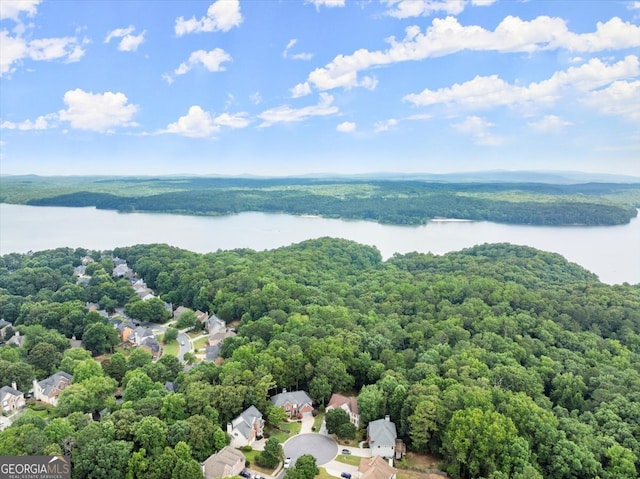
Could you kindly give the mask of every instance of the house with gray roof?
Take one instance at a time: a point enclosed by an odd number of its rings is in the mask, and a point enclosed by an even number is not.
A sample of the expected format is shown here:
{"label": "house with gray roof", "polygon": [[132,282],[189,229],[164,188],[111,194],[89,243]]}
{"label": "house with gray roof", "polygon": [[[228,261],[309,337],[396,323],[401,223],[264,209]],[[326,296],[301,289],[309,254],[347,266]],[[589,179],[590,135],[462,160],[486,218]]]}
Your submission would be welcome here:
{"label": "house with gray roof", "polygon": [[372,456],[381,456],[385,458],[393,458],[395,450],[397,436],[396,425],[390,420],[389,416],[385,416],[385,418],[369,422],[367,429],[367,441],[368,441]]}
{"label": "house with gray roof", "polygon": [[24,407],[25,403],[24,394],[18,390],[15,382],[13,382],[11,386],[3,386],[0,390],[0,406],[3,412],[10,413],[14,412]]}
{"label": "house with gray roof", "polygon": [[245,457],[242,452],[230,446],[225,446],[222,450],[208,457],[201,465],[203,474],[206,479],[212,479],[229,477],[238,475],[245,468]]}
{"label": "house with gray roof", "polygon": [[271,400],[274,405],[278,407],[282,407],[290,417],[299,416],[306,413],[311,413],[313,410],[312,400],[308,394],[304,391],[294,391],[288,392],[285,388],[282,393],[277,394],[271,397]]}
{"label": "house with gray roof", "polygon": [[238,448],[248,445],[252,445],[255,440],[263,436],[263,432],[264,422],[262,413],[256,407],[252,405],[244,411],[237,417],[227,424],[227,433],[232,437],[231,446]]}
{"label": "house with gray roof", "polygon": [[71,384],[73,376],[65,372],[61,371],[56,373],[49,377],[39,382],[35,378],[33,381],[33,385],[34,399],[56,406],[58,397],[62,390]]}

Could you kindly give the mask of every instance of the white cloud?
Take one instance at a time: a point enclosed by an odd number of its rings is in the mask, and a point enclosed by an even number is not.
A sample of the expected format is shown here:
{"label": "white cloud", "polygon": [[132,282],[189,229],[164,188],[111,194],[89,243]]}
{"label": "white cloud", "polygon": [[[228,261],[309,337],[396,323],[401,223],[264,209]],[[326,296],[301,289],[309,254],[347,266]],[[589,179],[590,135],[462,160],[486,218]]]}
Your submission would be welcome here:
{"label": "white cloud", "polygon": [[129,103],[127,97],[122,93],[107,92],[100,94],[96,94],[78,89],[66,91],[63,99],[68,108],[58,111],[58,116],[61,121],[68,121],[73,128],[101,132],[111,132],[112,128],[138,126],[132,119],[138,110],[137,106]]}
{"label": "white cloud", "polygon": [[[201,65],[211,72],[216,72],[225,71],[226,67],[222,65],[225,62],[232,61],[232,57],[221,48],[216,48],[208,52],[204,50],[199,50],[192,52],[188,60],[182,63],[174,70],[173,75],[181,75],[185,74],[195,67]],[[164,74],[163,77],[170,85],[173,81],[173,77],[168,74]]]}
{"label": "white cloud", "polygon": [[346,89],[357,86],[371,87],[376,82],[371,78],[358,79],[359,72],[380,66],[407,61],[419,61],[427,58],[444,56],[465,50],[507,52],[531,52],[561,48],[577,52],[594,52],[607,49],[616,49],[640,47],[640,26],[614,18],[604,23],[598,23],[595,33],[576,34],[569,31],[564,19],[543,16],[527,21],[508,15],[492,32],[476,25],[462,26],[455,17],[433,19],[432,24],[423,34],[418,26],[407,27],[405,38],[399,41],[392,37],[387,40],[390,46],[387,50],[371,51],[362,48],[350,55],[338,55],[324,67],[316,69],[308,75],[308,82],[316,88],[323,91],[341,87]]}
{"label": "white cloud", "polygon": [[538,132],[545,133],[559,134],[566,131],[566,127],[572,125],[572,123],[559,117],[555,115],[546,115],[540,119],[536,121],[529,122],[528,125]]}
{"label": "white cloud", "polygon": [[477,116],[469,116],[461,122],[452,125],[455,129],[474,138],[475,142],[481,145],[494,146],[501,145],[504,141],[502,138],[495,136],[488,130],[495,125]]}
{"label": "white cloud", "polygon": [[304,82],[304,83],[297,84],[297,85],[290,89],[290,91],[292,98],[297,98],[305,96],[311,94],[311,88],[308,82]]}
{"label": "white cloud", "polygon": [[39,116],[35,121],[27,120],[21,122],[15,123],[17,122],[3,121],[0,125],[0,129],[18,130],[22,131],[35,130],[43,130],[48,129],[55,126],[51,122],[56,120],[57,116],[56,114],[48,114],[50,115]]}
{"label": "white cloud", "polygon": [[297,39],[291,39],[288,43],[283,52],[283,57],[296,60],[309,60],[313,58],[313,54],[309,53],[300,53],[290,54],[289,51],[297,42]]}
{"label": "white cloud", "polygon": [[628,4],[628,9],[631,10],[635,10],[640,9],[640,1],[633,1]]}
{"label": "white cloud", "polygon": [[50,38],[32,40],[28,42],[19,36],[11,36],[6,30],[0,31],[0,76],[15,72],[15,65],[24,59],[28,58],[34,61],[49,61],[58,59],[62,59],[68,63],[78,61],[85,53],[79,40],[74,37]]}
{"label": "white cloud", "polygon": [[176,19],[175,30],[176,36],[182,36],[186,34],[193,33],[221,31],[226,32],[242,23],[243,17],[240,11],[240,4],[239,0],[218,0],[210,5],[205,16],[198,19],[194,17],[186,21],[182,16]]}
{"label": "white cloud", "polygon": [[393,118],[384,121],[376,122],[374,126],[374,132],[377,133],[381,132],[388,131],[395,128],[398,124],[398,120]]}
{"label": "white cloud", "polygon": [[486,77],[476,76],[473,80],[437,90],[424,89],[421,93],[407,95],[402,99],[418,106],[425,106],[439,104],[461,107],[465,109],[486,109],[501,106],[516,107],[514,106],[527,107],[539,105],[543,103],[550,104],[569,91],[584,93],[604,86],[614,81],[634,77],[640,74],[640,63],[637,56],[631,55],[612,65],[608,65],[596,58],[578,67],[571,67],[564,71],[557,72],[550,78],[537,83],[531,83],[527,86],[521,86],[508,83],[496,75]]}
{"label": "white cloud", "polygon": [[349,133],[354,132],[356,129],[356,123],[354,122],[343,122],[339,124],[338,124],[336,128],[337,132]]}
{"label": "white cloud", "polygon": [[264,121],[258,126],[263,127],[271,126],[277,123],[285,123],[298,122],[314,116],[323,116],[332,115],[338,113],[339,109],[332,105],[333,101],[333,96],[321,92],[318,104],[297,109],[292,108],[286,105],[267,110],[257,116]]}
{"label": "white cloud", "polygon": [[249,125],[251,121],[244,112],[233,114],[224,113],[216,117],[204,110],[198,104],[190,107],[187,114],[179,118],[176,122],[169,124],[167,129],[161,133],[171,133],[193,138],[211,138],[219,131],[221,126],[232,128],[243,128]]}
{"label": "white cloud", "polygon": [[306,0],[305,3],[311,3],[315,5],[317,10],[322,6],[328,7],[329,8],[340,7],[344,7],[346,3],[345,4],[346,0]]}
{"label": "white cloud", "polygon": [[458,15],[463,11],[467,3],[467,0],[386,0],[385,2],[391,9],[384,12],[390,16],[401,19],[422,16],[427,16],[439,12],[443,12],[450,15]]}
{"label": "white cloud", "polygon": [[115,29],[108,33],[104,41],[105,43],[109,43],[114,38],[121,38],[118,47],[119,50],[128,52],[132,51],[136,51],[140,44],[144,42],[144,36],[147,31],[144,31],[138,35],[131,35],[135,30],[135,26],[130,26],[126,28]]}
{"label": "white cloud", "polygon": [[640,121],[640,80],[635,81],[617,81],[604,89],[590,92],[584,101],[588,105],[599,110],[602,114],[623,116],[635,121]]}
{"label": "white cloud", "polygon": [[249,99],[250,99],[253,104],[257,105],[261,103],[262,102],[262,98],[259,92],[255,92],[254,94],[250,95]]}
{"label": "white cloud", "polygon": [[25,13],[29,16],[34,16],[37,12],[37,7],[41,2],[41,0],[5,0],[0,2],[0,19],[11,19],[17,22],[21,13]]}
{"label": "white cloud", "polygon": [[220,130],[220,126],[216,124],[211,114],[205,111],[199,105],[195,105],[190,107],[187,115],[181,117],[174,123],[168,125],[166,132],[194,138],[206,138],[211,137]]}
{"label": "white cloud", "polygon": [[242,112],[234,114],[223,113],[216,117],[214,121],[217,125],[223,126],[231,128],[244,128],[248,126],[252,121],[247,117],[247,113]]}

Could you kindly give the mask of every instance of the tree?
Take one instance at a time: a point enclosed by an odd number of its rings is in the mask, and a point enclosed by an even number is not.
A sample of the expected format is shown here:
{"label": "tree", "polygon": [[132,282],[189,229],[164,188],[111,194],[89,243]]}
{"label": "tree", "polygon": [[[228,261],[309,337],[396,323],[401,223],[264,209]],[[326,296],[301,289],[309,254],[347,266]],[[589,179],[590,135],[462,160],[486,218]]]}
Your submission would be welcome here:
{"label": "tree", "polygon": [[439,398],[435,396],[428,396],[418,402],[412,415],[408,419],[410,429],[409,433],[413,447],[416,451],[427,452],[427,446],[432,434],[439,430],[438,417]]}
{"label": "tree", "polygon": [[193,327],[195,324],[197,319],[194,311],[190,310],[185,310],[179,317],[177,322],[176,327],[180,329],[185,329]]}
{"label": "tree", "polygon": [[266,441],[264,450],[257,455],[255,460],[258,465],[268,468],[275,468],[280,463],[284,456],[284,453],[282,447],[277,439],[272,437]]}
{"label": "tree", "polygon": [[325,401],[330,397],[332,391],[332,387],[329,381],[326,376],[322,375],[318,375],[313,377],[309,384],[309,391],[312,397],[317,401],[324,405]]}
{"label": "tree", "polygon": [[38,377],[48,377],[58,366],[62,358],[62,355],[55,346],[49,343],[44,342],[35,345],[28,353],[28,361],[34,368]]}
{"label": "tree", "polygon": [[120,385],[126,373],[127,369],[127,359],[121,352],[117,352],[108,359],[105,359],[102,363],[102,367],[105,373],[106,374],[116,380]]}
{"label": "tree", "polygon": [[60,365],[60,369],[68,373],[73,375],[76,364],[81,361],[91,358],[91,353],[85,349],[75,347],[77,348],[71,348],[65,351],[62,358]]}
{"label": "tree", "polygon": [[178,336],[178,329],[177,329],[173,327],[168,327],[165,331],[163,338],[163,344],[167,344],[176,340]]}
{"label": "tree", "polygon": [[150,352],[141,348],[137,348],[132,351],[127,360],[127,370],[134,370],[142,367],[147,364],[151,363],[153,358]]}
{"label": "tree", "polygon": [[167,428],[166,424],[156,417],[145,417],[140,421],[139,421],[134,429],[134,439],[137,445],[147,451],[150,458],[160,455],[166,446]]}
{"label": "tree", "polygon": [[603,479],[632,479],[637,477],[637,473],[635,463],[638,458],[634,452],[617,444],[615,444],[606,449],[604,456],[606,460],[604,467]]}
{"label": "tree", "polygon": [[139,370],[130,371],[125,375],[124,399],[126,401],[136,401],[146,396],[151,391],[155,389],[160,389],[161,385],[152,381],[146,373],[138,369]]}
{"label": "tree", "polygon": [[90,358],[83,360],[77,362],[72,373],[73,375],[73,383],[81,383],[88,379],[92,377],[101,377],[105,374],[100,364],[96,361]]}
{"label": "tree", "polygon": [[169,394],[163,398],[161,413],[161,417],[170,425],[177,421],[180,421],[186,418],[186,400],[183,394],[177,393]]}
{"label": "tree", "polygon": [[286,420],[288,416],[286,411],[282,407],[274,406],[273,404],[269,404],[267,408],[267,414],[266,412],[267,421],[273,426],[277,426]]}
{"label": "tree", "polygon": [[315,456],[308,454],[304,454],[297,459],[294,467],[288,470],[285,477],[288,479],[312,479],[319,474],[319,470],[317,466]]}
{"label": "tree", "polygon": [[350,439],[355,439],[357,431],[355,425],[350,422],[341,424],[337,429],[336,433],[339,438]]}
{"label": "tree", "polygon": [[84,443],[78,440],[78,446],[73,450],[72,457],[73,464],[72,473],[72,477],[75,479],[85,478],[89,477],[95,479],[106,479],[123,478],[127,472],[128,468],[128,464],[133,444],[125,441],[111,441],[103,439],[98,439]]}
{"label": "tree", "polygon": [[335,434],[338,430],[341,425],[345,424],[350,423],[350,418],[347,412],[340,408],[333,408],[326,412],[325,417],[325,422],[328,434]]}
{"label": "tree", "polygon": [[376,420],[384,416],[384,398],[383,393],[379,387],[374,385],[363,386],[358,396],[357,401],[362,423],[366,424],[371,421]]}
{"label": "tree", "polygon": [[120,341],[117,331],[111,326],[101,323],[95,323],[88,326],[85,330],[83,336],[83,345],[95,355],[101,355],[108,351],[112,352],[114,346],[118,344]]}

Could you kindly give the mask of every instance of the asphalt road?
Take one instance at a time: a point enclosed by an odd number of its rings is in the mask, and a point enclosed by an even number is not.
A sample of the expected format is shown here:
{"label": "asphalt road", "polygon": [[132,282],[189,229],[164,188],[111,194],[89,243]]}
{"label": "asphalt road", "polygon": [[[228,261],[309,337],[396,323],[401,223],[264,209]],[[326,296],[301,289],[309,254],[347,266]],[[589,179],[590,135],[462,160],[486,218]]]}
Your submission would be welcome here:
{"label": "asphalt road", "polygon": [[185,333],[179,330],[177,339],[180,345],[180,350],[178,358],[181,362],[184,362],[184,354],[191,351],[191,342],[189,336]]}
{"label": "asphalt road", "polygon": [[300,434],[293,437],[284,443],[284,448],[285,456],[291,458],[291,466],[293,467],[297,459],[304,454],[312,454],[316,459],[317,465],[322,465],[334,459],[338,452],[338,445],[329,437],[323,435],[312,433],[307,434]]}

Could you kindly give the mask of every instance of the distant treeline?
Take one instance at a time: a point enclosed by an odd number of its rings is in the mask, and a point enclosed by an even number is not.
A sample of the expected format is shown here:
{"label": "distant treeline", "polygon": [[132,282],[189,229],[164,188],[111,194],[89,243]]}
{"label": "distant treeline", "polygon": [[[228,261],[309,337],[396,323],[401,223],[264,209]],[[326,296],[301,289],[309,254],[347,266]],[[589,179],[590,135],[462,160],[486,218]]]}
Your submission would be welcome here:
{"label": "distant treeline", "polygon": [[[226,183],[218,178],[214,181],[187,180],[181,185],[185,190],[138,196],[125,196],[99,192],[80,191],[26,201],[29,205],[83,207],[90,206],[121,211],[140,211],[203,215],[225,215],[251,211],[278,213],[319,215],[324,217],[374,221],[387,224],[420,225],[434,218],[453,218],[533,225],[609,225],[626,224],[638,214],[633,204],[618,204],[603,200],[602,196],[622,190],[622,185],[595,184],[575,185],[508,184],[447,184],[412,182],[353,182],[355,193],[343,194],[316,193],[313,188],[335,184],[344,189],[345,182],[298,182],[255,180],[234,180]],[[365,195],[359,189],[365,184],[372,189]],[[638,190],[640,185],[625,185],[626,188]]]}

